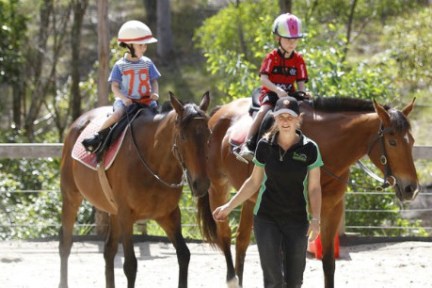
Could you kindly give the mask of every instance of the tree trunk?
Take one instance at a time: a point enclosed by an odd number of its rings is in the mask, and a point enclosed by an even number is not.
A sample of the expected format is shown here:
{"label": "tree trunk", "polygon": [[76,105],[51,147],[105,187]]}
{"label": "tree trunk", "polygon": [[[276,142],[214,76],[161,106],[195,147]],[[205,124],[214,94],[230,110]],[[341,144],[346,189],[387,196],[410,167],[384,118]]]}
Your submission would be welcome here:
{"label": "tree trunk", "polygon": [[98,0],[97,3],[98,7],[97,11],[98,17],[98,55],[99,65],[97,89],[98,89],[98,106],[103,106],[108,104],[109,86],[107,81],[109,74],[109,56],[110,52],[109,47],[110,37],[109,37],[108,12],[108,0]]}
{"label": "tree trunk", "polygon": [[291,13],[292,11],[292,0],[279,0],[279,5],[281,14],[286,13]]}
{"label": "tree trunk", "polygon": [[76,0],[72,2],[73,16],[73,21],[71,35],[71,49],[72,53],[71,66],[71,96],[72,118],[74,120],[78,118],[81,114],[81,95],[79,86],[80,80],[80,61],[81,39],[81,35],[83,20],[88,4],[88,0]]}
{"label": "tree trunk", "polygon": [[348,19],[347,27],[346,40],[345,46],[343,50],[343,54],[342,61],[343,61],[346,59],[348,52],[351,39],[351,34],[354,18],[357,1],[358,0],[352,0],[351,2],[351,6],[350,13]]}
{"label": "tree trunk", "polygon": [[157,35],[158,39],[157,48],[157,54],[160,61],[163,64],[169,63],[173,55],[173,37],[171,27],[171,21],[170,0],[157,0]]}
{"label": "tree trunk", "polygon": [[24,96],[25,90],[23,87],[25,82],[23,81],[24,82],[19,82],[14,84],[13,87],[13,96],[12,94],[13,100],[13,121],[15,130],[20,130],[22,125],[21,116],[22,100]]}
{"label": "tree trunk", "polygon": [[[244,32],[242,22],[240,15],[239,15],[236,20],[237,22],[237,30],[239,38],[240,48],[241,46],[241,52],[242,52],[244,56],[246,61],[248,61],[249,57],[249,55],[245,39],[244,34]],[[240,8],[240,4],[241,4],[239,0],[237,0],[236,3],[236,8],[239,14],[241,13]]]}
{"label": "tree trunk", "polygon": [[152,29],[153,32],[156,27],[157,15],[157,1],[153,0],[143,0],[144,7],[146,12],[146,16],[145,20],[147,25]]}
{"label": "tree trunk", "polygon": [[40,23],[37,41],[37,47],[34,51],[36,54],[32,55],[33,69],[33,82],[31,85],[34,87],[31,96],[29,110],[25,116],[25,120],[24,127],[26,136],[28,141],[32,142],[34,137],[34,123],[39,113],[41,107],[44,100],[42,79],[42,70],[47,48],[47,44],[49,35],[49,28],[50,20],[54,7],[53,0],[44,0],[39,9]]}

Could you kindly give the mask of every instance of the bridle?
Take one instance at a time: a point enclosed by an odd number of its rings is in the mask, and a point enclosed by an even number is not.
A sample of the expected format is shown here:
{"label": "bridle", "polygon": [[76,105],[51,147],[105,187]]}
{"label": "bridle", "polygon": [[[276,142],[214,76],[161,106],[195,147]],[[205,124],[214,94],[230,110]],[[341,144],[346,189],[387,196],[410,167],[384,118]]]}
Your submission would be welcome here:
{"label": "bridle", "polygon": [[[182,170],[182,180],[178,183],[170,183],[166,181],[153,171],[141,153],[137,144],[135,134],[131,122],[127,125],[130,126],[131,132],[132,141],[140,160],[143,165],[148,171],[157,181],[166,186],[173,189],[180,188],[186,184],[190,184],[190,179],[183,157],[179,150],[178,145],[178,139],[180,136],[177,127],[174,138],[174,143],[171,150],[179,165]],[[199,117],[195,117],[192,119],[205,119],[205,117],[200,116]],[[178,120],[178,114],[176,117],[176,125],[179,125]]]}
{"label": "bridle", "polygon": [[[392,174],[391,168],[389,164],[387,152],[385,147],[384,134],[394,132],[394,128],[392,127],[384,128],[383,124],[381,123],[380,127],[376,136],[372,140],[372,141],[369,145],[367,155],[370,156],[371,151],[376,143],[379,142],[380,146],[380,155],[379,159],[384,168],[384,178],[381,178],[363,165],[364,166],[360,165],[365,172],[373,178],[377,180],[382,182],[381,188],[384,189],[391,186],[391,187],[397,184],[397,180]],[[387,179],[392,179],[392,183]]]}

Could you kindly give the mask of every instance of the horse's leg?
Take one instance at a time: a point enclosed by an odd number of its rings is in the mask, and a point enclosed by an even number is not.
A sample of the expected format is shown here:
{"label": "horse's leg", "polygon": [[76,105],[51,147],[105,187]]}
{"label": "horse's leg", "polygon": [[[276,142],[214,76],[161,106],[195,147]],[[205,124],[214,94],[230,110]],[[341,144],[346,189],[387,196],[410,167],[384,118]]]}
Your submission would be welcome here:
{"label": "horse's leg", "polygon": [[[225,257],[227,268],[227,273],[226,278],[228,288],[238,288],[238,279],[234,268],[234,264],[231,251],[231,230],[229,226],[229,221],[224,222],[217,222],[217,232],[218,238],[216,243],[223,253]],[[209,190],[211,209],[213,211],[219,206],[223,204],[227,201],[228,189],[229,187],[226,181],[215,181],[211,183]]]}
{"label": "horse's leg", "polygon": [[166,233],[168,238],[173,244],[176,250],[177,257],[179,265],[179,275],[178,288],[187,288],[188,284],[188,270],[190,258],[190,252],[187,246],[181,230],[181,216],[179,207],[177,207],[171,214],[166,217],[162,218],[156,219],[157,222],[162,228]]}
{"label": "horse's leg", "polygon": [[121,221],[122,237],[122,241],[124,253],[125,260],[124,262],[123,269],[128,281],[128,288],[133,288],[135,285],[136,276],[137,272],[137,260],[135,255],[133,239],[132,240],[133,228],[133,221],[127,220],[129,221]]}
{"label": "horse's leg", "polygon": [[246,201],[243,205],[240,219],[238,227],[236,242],[236,271],[239,278],[239,282],[240,288],[243,284],[243,275],[246,252],[249,245],[250,241],[251,232],[253,224],[253,211],[254,205],[251,201]]}
{"label": "horse's leg", "polygon": [[81,195],[76,188],[71,192],[62,185],[61,189],[62,191],[62,208],[61,221],[62,225],[59,232],[59,251],[61,264],[60,265],[60,279],[59,288],[68,288],[68,259],[71,251],[72,243],[72,239],[73,227],[76,220],[77,213],[80,205],[83,199]]}
{"label": "horse's leg", "polygon": [[104,251],[105,267],[105,272],[106,288],[115,288],[114,264],[114,260],[118,249],[118,245],[120,234],[120,229],[118,221],[117,216],[110,215],[110,225],[108,231],[107,237],[105,241]]}
{"label": "horse's leg", "polygon": [[325,288],[333,288],[334,286],[335,263],[334,250],[334,240],[335,236],[338,231],[339,223],[341,219],[343,211],[343,201],[340,201],[338,204],[330,209],[323,210],[321,222],[321,236],[323,256],[322,262],[323,266],[325,281]]}

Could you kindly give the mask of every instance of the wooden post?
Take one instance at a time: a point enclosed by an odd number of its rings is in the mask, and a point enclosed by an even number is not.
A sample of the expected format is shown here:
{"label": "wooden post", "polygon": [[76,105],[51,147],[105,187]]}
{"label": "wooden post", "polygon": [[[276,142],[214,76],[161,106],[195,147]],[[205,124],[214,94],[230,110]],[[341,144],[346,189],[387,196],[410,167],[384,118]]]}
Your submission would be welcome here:
{"label": "wooden post", "polygon": [[98,22],[97,26],[98,36],[98,56],[99,66],[97,87],[98,93],[98,106],[103,106],[108,104],[109,86],[107,81],[109,73],[109,56],[110,52],[109,45],[110,39],[109,35],[108,16],[108,0],[97,0],[97,10]]}
{"label": "wooden post", "polygon": [[[98,100],[98,106],[108,105],[109,85],[108,86],[109,64],[109,58],[110,50],[109,45],[110,39],[108,21],[108,0],[97,0],[97,14],[98,22],[97,26],[98,36],[98,58],[99,62],[97,86]],[[96,209],[95,214],[96,234],[99,236],[106,236],[109,228],[109,215],[106,213]]]}

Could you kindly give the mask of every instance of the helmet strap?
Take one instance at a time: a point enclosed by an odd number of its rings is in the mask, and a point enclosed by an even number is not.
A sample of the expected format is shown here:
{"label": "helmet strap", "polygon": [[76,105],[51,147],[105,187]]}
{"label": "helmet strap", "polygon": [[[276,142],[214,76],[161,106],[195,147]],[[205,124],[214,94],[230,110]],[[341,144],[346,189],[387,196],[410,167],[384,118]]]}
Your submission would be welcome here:
{"label": "helmet strap", "polygon": [[135,50],[133,46],[133,44],[127,44],[123,42],[122,43],[121,41],[120,46],[124,48],[128,48],[129,51],[132,57],[134,58],[136,57]]}

